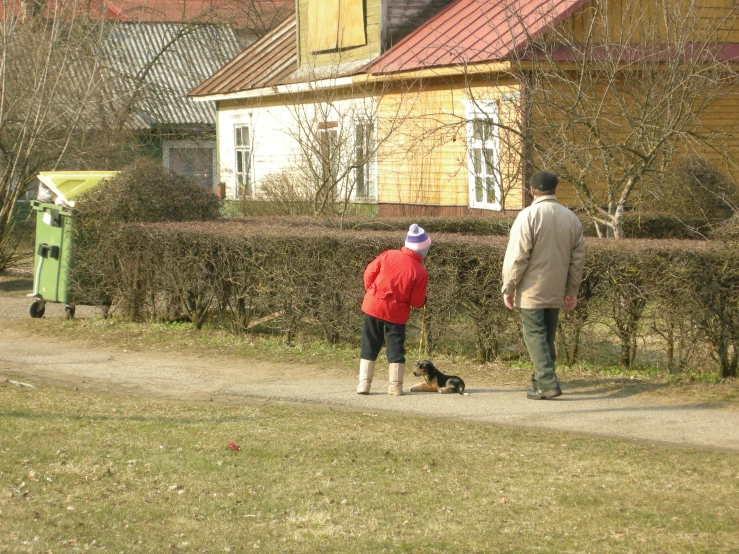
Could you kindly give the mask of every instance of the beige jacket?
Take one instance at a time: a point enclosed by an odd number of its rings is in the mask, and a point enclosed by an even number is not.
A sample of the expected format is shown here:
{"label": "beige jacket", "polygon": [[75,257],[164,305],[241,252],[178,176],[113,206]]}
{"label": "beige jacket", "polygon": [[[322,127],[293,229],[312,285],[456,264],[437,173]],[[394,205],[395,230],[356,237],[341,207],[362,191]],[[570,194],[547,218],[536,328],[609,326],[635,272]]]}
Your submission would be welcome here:
{"label": "beige jacket", "polygon": [[577,296],[583,273],[585,253],[582,224],[574,213],[559,203],[553,194],[535,199],[533,204],[520,212],[512,227],[503,265],[503,294],[515,294],[515,307],[529,309],[562,307],[564,296]]}

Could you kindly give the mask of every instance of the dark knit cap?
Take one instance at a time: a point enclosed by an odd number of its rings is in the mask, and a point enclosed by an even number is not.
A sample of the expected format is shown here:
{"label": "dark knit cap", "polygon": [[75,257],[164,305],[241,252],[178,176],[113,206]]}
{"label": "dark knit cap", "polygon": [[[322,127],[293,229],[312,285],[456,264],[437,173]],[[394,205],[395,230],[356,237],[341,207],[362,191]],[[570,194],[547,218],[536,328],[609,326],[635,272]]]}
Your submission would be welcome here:
{"label": "dark knit cap", "polygon": [[532,175],[530,182],[530,186],[535,189],[542,191],[550,191],[556,188],[558,184],[558,177],[552,173],[544,171],[540,171]]}

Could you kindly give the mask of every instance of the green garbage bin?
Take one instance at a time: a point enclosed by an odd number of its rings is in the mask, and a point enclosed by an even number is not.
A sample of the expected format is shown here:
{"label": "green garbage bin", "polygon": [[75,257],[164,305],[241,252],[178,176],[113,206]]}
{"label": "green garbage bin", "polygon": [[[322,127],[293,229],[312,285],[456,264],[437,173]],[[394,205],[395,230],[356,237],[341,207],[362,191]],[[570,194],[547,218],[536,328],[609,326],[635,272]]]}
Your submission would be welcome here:
{"label": "green garbage bin", "polygon": [[37,176],[41,183],[47,187],[56,198],[55,204],[36,201],[31,202],[32,209],[37,211],[34,272],[34,290],[27,296],[35,298],[29,310],[32,319],[44,316],[46,302],[65,303],[66,318],[70,319],[74,317],[75,305],[69,291],[68,283],[69,275],[69,264],[72,242],[72,228],[73,220],[71,208],[74,207],[74,198],[94,187],[102,180],[113,176],[117,172],[42,172]]}

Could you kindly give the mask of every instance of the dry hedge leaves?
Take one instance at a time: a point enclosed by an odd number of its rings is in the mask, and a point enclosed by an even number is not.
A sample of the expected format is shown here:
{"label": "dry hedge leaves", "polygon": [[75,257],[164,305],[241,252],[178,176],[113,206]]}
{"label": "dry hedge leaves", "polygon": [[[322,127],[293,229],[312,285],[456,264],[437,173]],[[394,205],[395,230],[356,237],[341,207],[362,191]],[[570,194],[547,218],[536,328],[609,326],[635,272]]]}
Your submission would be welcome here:
{"label": "dry hedge leaves", "polygon": [[[116,305],[125,318],[135,321],[187,318],[199,328],[206,320],[237,333],[253,332],[259,326],[250,324],[266,318],[291,341],[302,321],[320,329],[327,342],[358,342],[358,330],[361,326],[362,273],[368,262],[383,250],[401,247],[406,231],[338,231],[326,228],[286,225],[269,218],[260,222],[245,220],[120,225],[92,240],[82,234],[75,244],[73,276],[75,298],[84,303]],[[583,329],[594,321],[608,330],[624,366],[634,365],[639,337],[663,347],[667,365],[684,368],[694,363],[704,364],[707,350],[723,376],[736,375],[739,350],[739,247],[730,243],[686,240],[635,240],[611,241],[588,239],[586,269],[578,310],[561,318],[559,358],[568,364],[579,360]],[[506,236],[470,236],[435,233],[427,264],[430,280],[426,342],[431,350],[469,336],[469,347],[483,361],[522,354],[518,317],[504,308],[500,298],[500,276]]]}

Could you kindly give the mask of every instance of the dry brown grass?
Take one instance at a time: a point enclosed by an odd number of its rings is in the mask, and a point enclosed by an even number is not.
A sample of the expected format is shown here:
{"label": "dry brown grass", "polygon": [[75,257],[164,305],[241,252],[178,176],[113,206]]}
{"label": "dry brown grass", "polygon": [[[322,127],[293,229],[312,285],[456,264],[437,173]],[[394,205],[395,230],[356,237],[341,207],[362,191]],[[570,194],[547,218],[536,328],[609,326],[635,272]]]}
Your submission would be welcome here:
{"label": "dry brown grass", "polygon": [[[33,390],[2,384],[0,396],[0,552],[166,552],[643,552],[732,552],[739,543],[737,455],[694,450],[672,449],[623,442],[398,416],[269,405],[240,406],[153,400],[51,388]],[[238,453],[226,447],[231,440],[242,446]]]}

